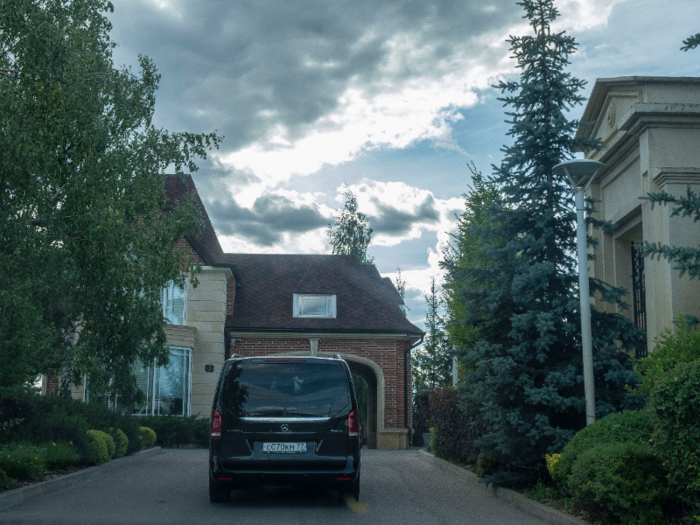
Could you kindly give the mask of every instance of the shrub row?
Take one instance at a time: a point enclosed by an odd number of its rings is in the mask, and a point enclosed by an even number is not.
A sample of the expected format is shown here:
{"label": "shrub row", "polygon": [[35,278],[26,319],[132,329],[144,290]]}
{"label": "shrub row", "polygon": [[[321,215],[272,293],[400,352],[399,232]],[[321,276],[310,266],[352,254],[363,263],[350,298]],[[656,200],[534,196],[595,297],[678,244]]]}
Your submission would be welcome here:
{"label": "shrub row", "polygon": [[64,469],[81,463],[87,465],[93,464],[98,465],[153,444],[157,440],[154,430],[140,426],[143,420],[131,416],[121,415],[100,404],[89,405],[72,399],[63,399],[51,396],[40,396],[30,388],[15,388],[0,394],[0,441],[6,445],[0,445],[0,488],[5,488],[15,479],[29,480],[35,477],[42,471]]}
{"label": "shrub row", "polygon": [[485,433],[485,427],[476,421],[473,417],[466,414],[459,408],[459,397],[457,392],[451,389],[433,389],[429,396],[429,406],[430,412],[429,423],[431,427],[431,446],[434,452],[438,457],[462,463],[475,463],[479,455],[479,448],[475,442]]}
{"label": "shrub row", "polygon": [[689,332],[681,322],[677,331],[666,330],[656,342],[654,353],[638,362],[635,368],[641,377],[641,385],[636,392],[646,397],[650,407],[639,411],[611,414],[578,432],[564,448],[559,457],[548,457],[548,467],[555,482],[570,493],[576,505],[606,523],[621,523],[625,525],[656,525],[664,522],[664,509],[675,508],[696,513],[700,505],[700,402],[700,334]]}
{"label": "shrub row", "polygon": [[185,444],[197,444],[204,447],[208,447],[210,435],[210,423],[209,419],[192,416],[187,417],[167,416],[148,416],[140,418],[141,424],[154,430],[157,437],[156,444],[160,446],[170,448],[179,446]]}

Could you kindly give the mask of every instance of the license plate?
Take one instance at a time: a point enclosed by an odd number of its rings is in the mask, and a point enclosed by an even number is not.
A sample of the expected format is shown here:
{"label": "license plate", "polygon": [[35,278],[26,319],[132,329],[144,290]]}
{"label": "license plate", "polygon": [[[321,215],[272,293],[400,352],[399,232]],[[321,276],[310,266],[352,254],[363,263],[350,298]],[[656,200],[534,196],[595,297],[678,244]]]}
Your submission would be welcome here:
{"label": "license plate", "polygon": [[302,453],[306,452],[306,442],[302,443],[263,443],[263,452],[274,453]]}

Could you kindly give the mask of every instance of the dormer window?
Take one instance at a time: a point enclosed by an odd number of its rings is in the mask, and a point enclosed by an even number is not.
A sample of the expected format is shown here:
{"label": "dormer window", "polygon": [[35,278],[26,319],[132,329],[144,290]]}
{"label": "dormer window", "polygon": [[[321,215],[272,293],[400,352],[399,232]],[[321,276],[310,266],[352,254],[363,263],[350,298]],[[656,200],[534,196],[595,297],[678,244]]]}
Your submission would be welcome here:
{"label": "dormer window", "polygon": [[293,316],[296,318],[336,318],[336,294],[293,294]]}

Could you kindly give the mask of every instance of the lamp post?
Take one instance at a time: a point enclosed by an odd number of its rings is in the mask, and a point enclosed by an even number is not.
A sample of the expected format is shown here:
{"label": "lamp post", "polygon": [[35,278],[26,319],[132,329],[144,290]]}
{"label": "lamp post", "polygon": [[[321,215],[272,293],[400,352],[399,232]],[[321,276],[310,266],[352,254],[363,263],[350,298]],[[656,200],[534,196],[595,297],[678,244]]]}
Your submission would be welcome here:
{"label": "lamp post", "polygon": [[587,252],[587,243],[584,213],[585,207],[585,192],[604,163],[587,159],[575,159],[558,164],[553,168],[553,172],[558,175],[566,175],[575,192],[575,201],[577,213],[577,244],[579,275],[579,282],[583,360],[584,387],[586,404],[586,426],[595,422],[595,396],[592,349],[591,318]]}

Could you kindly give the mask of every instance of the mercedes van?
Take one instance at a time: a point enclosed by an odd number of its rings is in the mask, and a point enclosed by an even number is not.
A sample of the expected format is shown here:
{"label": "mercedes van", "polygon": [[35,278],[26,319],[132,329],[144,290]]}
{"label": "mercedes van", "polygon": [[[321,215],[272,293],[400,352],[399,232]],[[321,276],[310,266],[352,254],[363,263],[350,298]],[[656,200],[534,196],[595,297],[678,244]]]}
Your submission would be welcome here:
{"label": "mercedes van", "polygon": [[305,356],[240,357],[234,356],[226,361],[219,377],[211,415],[211,433],[209,453],[209,491],[211,503],[228,501],[231,490],[270,486],[275,487],[322,485],[338,488],[341,500],[350,495],[359,501],[360,481],[360,436],[358,407],[349,367],[343,359]]}

